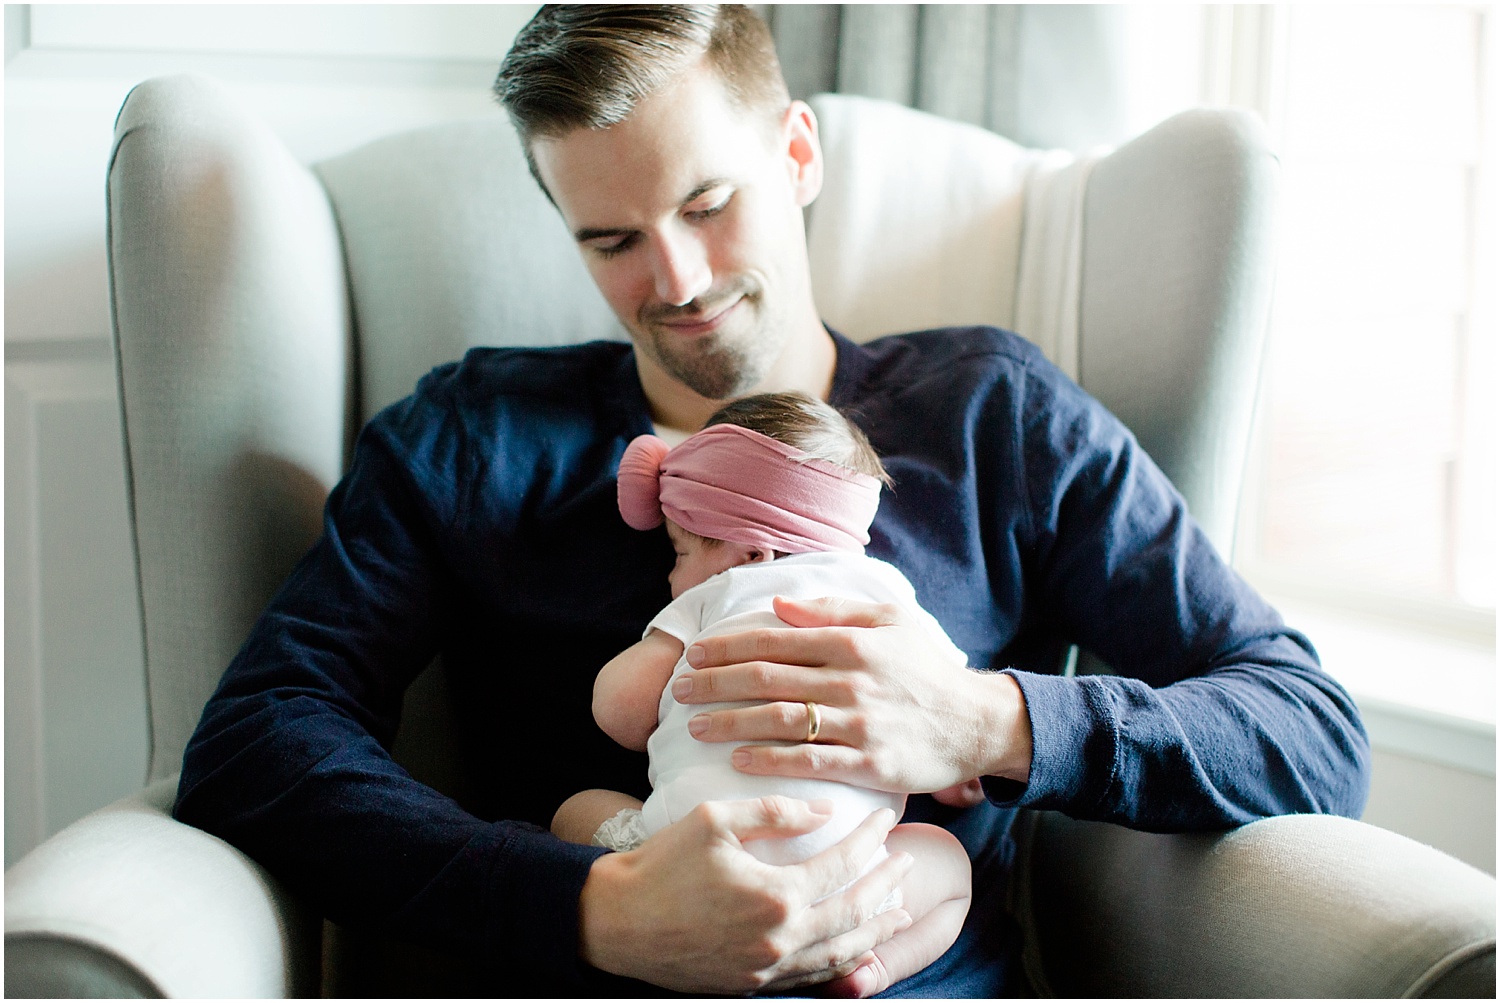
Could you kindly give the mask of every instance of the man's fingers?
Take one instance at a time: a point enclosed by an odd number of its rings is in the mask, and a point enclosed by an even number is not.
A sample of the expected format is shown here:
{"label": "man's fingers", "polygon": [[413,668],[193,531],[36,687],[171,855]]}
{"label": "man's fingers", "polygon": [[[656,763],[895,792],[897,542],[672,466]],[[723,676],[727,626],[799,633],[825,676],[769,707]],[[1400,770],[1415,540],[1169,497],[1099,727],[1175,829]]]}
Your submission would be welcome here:
{"label": "man's fingers", "polygon": [[823,984],[845,977],[872,959],[873,953],[868,951],[860,956],[837,967],[790,976],[772,981],[758,991],[763,994],[782,993],[790,989]]}
{"label": "man's fingers", "polygon": [[840,626],[849,627],[875,627],[893,625],[899,614],[897,608],[888,604],[878,604],[837,597],[829,597],[807,600],[796,600],[777,596],[773,601],[773,608],[779,618],[790,625],[799,628]]}
{"label": "man's fingers", "polygon": [[693,811],[703,813],[714,828],[731,833],[740,841],[801,835],[816,830],[832,818],[833,802],[822,800],[810,802],[778,795],[771,795],[761,798],[744,800],[705,802]]}
{"label": "man's fingers", "polygon": [[[841,841],[795,866],[804,872],[806,901],[812,903],[831,895],[856,879],[898,821],[895,811],[884,808],[874,812]],[[847,909],[867,904],[865,916],[872,915],[884,896],[871,904],[849,894],[864,889],[871,896],[869,878],[877,873],[887,874],[894,868],[898,873],[886,891],[893,889],[912,862],[908,854],[896,854],[906,860],[893,865],[888,858],[851,888],[843,890],[838,897]],[[820,902],[816,908],[825,926],[815,931],[820,939],[845,931],[856,924],[847,917],[830,917],[828,902]]]}
{"label": "man's fingers", "polygon": [[[768,703],[707,712],[696,715],[690,720],[689,731],[697,740],[707,742],[746,741],[756,742],[775,741],[806,743],[816,729],[815,741],[822,745],[846,744],[852,730],[849,713],[828,702],[820,702],[811,711],[803,700],[775,700]],[[822,694],[814,693],[805,699],[816,700]]]}
{"label": "man's fingers", "polygon": [[788,968],[814,968],[811,973],[772,983],[767,989],[771,991],[825,982],[848,974],[870,959],[872,950],[912,925],[912,918],[902,909],[896,908],[876,915],[855,929],[808,948],[788,958]]}
{"label": "man's fingers", "polygon": [[689,664],[698,669],[751,662],[761,662],[785,665],[817,666],[827,663],[829,652],[828,646],[819,644],[817,635],[800,631],[795,628],[772,628],[768,627],[700,639],[689,646],[686,653]]}
{"label": "man's fingers", "polygon": [[717,667],[708,667],[679,675],[673,682],[671,693],[679,703],[689,704],[749,700],[802,702],[808,700],[837,704],[848,703],[850,696],[850,680],[835,670],[784,663],[749,661]]}
{"label": "man's fingers", "polygon": [[832,939],[865,924],[878,915],[902,911],[902,897],[897,890],[901,882],[912,870],[916,862],[909,852],[891,852],[875,867],[852,884],[816,903],[811,912],[810,921],[818,939]]}
{"label": "man's fingers", "polygon": [[915,863],[908,853],[892,854],[851,886],[820,901],[809,910],[808,935],[809,945],[787,958],[783,968],[808,974],[788,978],[780,988],[822,982],[848,974],[869,957],[872,950],[911,925],[912,917],[899,905],[889,905],[892,893]]}
{"label": "man's fingers", "polygon": [[778,599],[773,600],[776,614],[791,625],[787,628],[762,628],[701,639],[689,646],[686,653],[689,664],[698,668],[753,662],[766,662],[787,665],[818,666],[843,661],[856,650],[858,631],[838,630],[811,630],[807,628],[860,628],[890,626],[899,622],[901,611],[894,605],[863,602],[834,597],[809,600]]}
{"label": "man's fingers", "polygon": [[793,746],[743,746],[734,750],[730,762],[738,771],[752,775],[817,778],[871,786],[864,778],[868,770],[868,757],[858,749],[840,745],[812,745],[801,744]]}

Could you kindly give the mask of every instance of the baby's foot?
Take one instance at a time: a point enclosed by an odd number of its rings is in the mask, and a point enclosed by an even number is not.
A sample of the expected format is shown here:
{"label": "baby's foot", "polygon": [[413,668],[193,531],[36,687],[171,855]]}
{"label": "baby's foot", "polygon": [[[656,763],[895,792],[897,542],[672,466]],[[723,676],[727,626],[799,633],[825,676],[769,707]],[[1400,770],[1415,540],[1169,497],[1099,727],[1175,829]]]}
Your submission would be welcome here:
{"label": "baby's foot", "polygon": [[985,800],[982,784],[977,778],[936,792],[932,795],[939,803],[956,808],[967,808],[978,804]]}

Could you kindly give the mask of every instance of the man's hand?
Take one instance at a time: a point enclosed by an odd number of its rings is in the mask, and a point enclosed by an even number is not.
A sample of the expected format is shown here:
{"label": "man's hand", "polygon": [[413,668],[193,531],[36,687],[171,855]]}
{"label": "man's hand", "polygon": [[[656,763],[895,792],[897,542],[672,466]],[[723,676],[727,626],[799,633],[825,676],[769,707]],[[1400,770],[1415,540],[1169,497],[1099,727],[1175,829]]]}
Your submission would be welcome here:
{"label": "man's hand", "polygon": [[[696,671],[677,678],[672,695],[684,705],[728,701],[761,701],[756,706],[706,713],[691,720],[688,728],[701,741],[790,741],[787,746],[749,746],[735,750],[732,763],[745,773],[827,778],[902,793],[939,791],[987,774],[1025,781],[1031,768],[1031,731],[1020,688],[1009,675],[977,672],[942,656],[925,629],[897,607],[831,598],[800,602],[777,598],[774,610],[789,628],[756,630],[700,640],[687,650]],[[807,743],[808,701],[818,703],[821,723],[816,743]]]}
{"label": "man's hand", "polygon": [[857,876],[897,821],[889,809],[875,813],[840,843],[802,863],[788,866],[766,865],[741,848],[743,840],[793,836],[812,831],[829,820],[830,806],[779,797],[702,804],[687,817],[655,834],[636,850],[602,856],[593,864],[580,897],[580,952],[584,961],[600,969],[691,994],[737,994],[796,987],[843,976],[871,958],[870,950],[912,923],[901,908],[875,913],[913,864],[909,854],[894,853],[845,891],[831,894]]}

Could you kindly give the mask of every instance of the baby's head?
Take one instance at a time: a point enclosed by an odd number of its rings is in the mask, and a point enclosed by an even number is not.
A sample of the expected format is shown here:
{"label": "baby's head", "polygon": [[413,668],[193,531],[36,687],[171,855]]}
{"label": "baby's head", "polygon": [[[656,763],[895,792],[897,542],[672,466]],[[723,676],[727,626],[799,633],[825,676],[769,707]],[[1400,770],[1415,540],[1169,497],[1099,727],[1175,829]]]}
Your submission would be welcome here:
{"label": "baby's head", "polygon": [[665,521],[678,556],[670,581],[673,597],[729,568],[797,553],[836,550],[862,553],[878,502],[880,485],[890,481],[865,435],[834,408],[804,393],[761,394],[735,401],[713,414],[704,429],[670,451],[656,436],[642,436],[630,444],[620,465],[619,504],[626,521],[636,529],[651,529]]}

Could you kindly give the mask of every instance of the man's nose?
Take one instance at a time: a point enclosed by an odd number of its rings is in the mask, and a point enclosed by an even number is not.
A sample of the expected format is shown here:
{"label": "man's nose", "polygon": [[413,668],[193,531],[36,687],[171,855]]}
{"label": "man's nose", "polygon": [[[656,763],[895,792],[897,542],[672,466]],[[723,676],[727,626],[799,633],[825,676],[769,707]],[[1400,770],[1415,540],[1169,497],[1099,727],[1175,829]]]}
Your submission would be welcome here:
{"label": "man's nose", "polygon": [[662,235],[657,244],[657,253],[655,257],[655,292],[660,300],[672,306],[685,305],[708,290],[712,282],[712,272],[708,263],[706,250],[696,233],[667,233]]}

